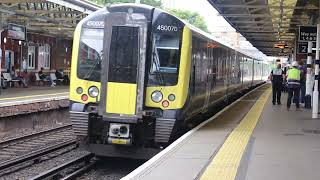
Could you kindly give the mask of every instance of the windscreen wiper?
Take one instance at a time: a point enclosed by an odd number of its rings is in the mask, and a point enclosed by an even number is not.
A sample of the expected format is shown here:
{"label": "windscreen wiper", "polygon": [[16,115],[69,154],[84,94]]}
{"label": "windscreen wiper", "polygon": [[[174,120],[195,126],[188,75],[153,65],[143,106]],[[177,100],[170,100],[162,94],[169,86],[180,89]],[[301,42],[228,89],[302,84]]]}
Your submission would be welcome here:
{"label": "windscreen wiper", "polygon": [[158,80],[159,80],[159,84],[162,86],[166,85],[165,84],[163,78],[162,73],[160,73],[160,66],[159,61],[160,63],[158,53],[155,47],[153,54],[153,62],[156,66],[156,70],[153,72],[155,73]]}
{"label": "windscreen wiper", "polygon": [[88,71],[84,77],[85,80],[89,80],[89,78],[91,75],[93,71],[96,67],[98,64],[100,60],[99,59],[95,59],[94,62],[93,67],[92,65],[89,71]]}

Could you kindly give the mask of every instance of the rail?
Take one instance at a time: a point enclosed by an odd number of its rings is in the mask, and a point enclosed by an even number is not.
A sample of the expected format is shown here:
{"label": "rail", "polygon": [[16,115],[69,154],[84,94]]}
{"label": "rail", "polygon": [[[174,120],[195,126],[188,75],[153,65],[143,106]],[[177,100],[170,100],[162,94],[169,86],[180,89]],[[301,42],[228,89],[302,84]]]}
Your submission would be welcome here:
{"label": "rail", "polygon": [[61,126],[54,128],[38,132],[30,134],[16,138],[14,138],[0,142],[0,148],[6,147],[13,144],[17,144],[19,142],[31,139],[35,137],[37,137],[51,133],[58,131],[59,131],[71,128],[73,126],[70,124],[66,124],[68,125]]}
{"label": "rail", "polygon": [[73,178],[80,173],[82,173],[87,170],[95,164],[95,162],[94,161],[90,163],[89,162],[94,156],[94,154],[90,153],[91,154],[84,155],[75,159],[65,163],[61,165],[44,172],[36,176],[29,179],[30,180],[38,180],[46,178],[59,174],[59,172],[60,172],[74,165],[84,162],[88,162],[88,164],[83,167],[77,171],[76,171],[67,177],[65,178],[69,179]]}
{"label": "rail", "polygon": [[20,165],[20,164],[33,161],[36,163],[35,160],[36,160],[42,157],[41,156],[54,152],[73,145],[76,147],[77,145],[77,141],[76,139],[73,139],[66,141],[44,148],[32,152],[16,158],[10,159],[6,161],[0,163],[0,175],[3,175],[3,172],[7,172],[5,174],[8,174],[8,170],[9,168],[13,168]]}

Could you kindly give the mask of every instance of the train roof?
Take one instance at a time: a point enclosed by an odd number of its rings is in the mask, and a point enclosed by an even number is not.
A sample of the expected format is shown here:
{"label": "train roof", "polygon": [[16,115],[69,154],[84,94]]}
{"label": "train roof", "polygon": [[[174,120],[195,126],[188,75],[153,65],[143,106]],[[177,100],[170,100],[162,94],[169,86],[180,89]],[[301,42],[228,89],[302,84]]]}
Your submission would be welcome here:
{"label": "train roof", "polygon": [[195,32],[212,40],[228,48],[230,48],[234,50],[247,56],[256,60],[262,61],[264,61],[260,59],[252,56],[252,55],[249,54],[240,49],[237,49],[233,47],[231,47],[227,44],[219,39],[216,38],[210,34],[198,28],[184,20],[179,19],[184,22],[184,24],[188,26],[191,30]]}
{"label": "train roof", "polygon": [[[176,18],[192,30],[192,31],[197,33],[220,44],[221,45],[234,50],[251,58],[262,61],[262,60],[259,59],[239,49],[236,49],[230,46],[224,42],[216,38],[210,34],[198,28],[184,20],[183,20],[176,16],[166,11],[149,5],[132,3],[123,3],[119,4],[116,4],[109,7],[105,7],[91,14],[79,22],[84,22],[95,17],[105,13],[114,12],[114,11],[127,12],[128,8],[132,7],[138,9],[135,11],[139,13],[150,14],[155,11],[162,12],[163,12],[175,17]],[[151,14],[150,16],[146,18],[151,20]],[[151,13],[146,13],[149,12]]]}

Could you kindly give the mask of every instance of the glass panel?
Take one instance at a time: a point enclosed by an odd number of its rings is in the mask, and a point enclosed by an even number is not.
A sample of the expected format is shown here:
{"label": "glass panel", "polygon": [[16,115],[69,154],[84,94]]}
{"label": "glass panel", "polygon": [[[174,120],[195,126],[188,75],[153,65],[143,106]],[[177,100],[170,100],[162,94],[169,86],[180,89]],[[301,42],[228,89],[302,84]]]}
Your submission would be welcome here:
{"label": "glass panel", "polygon": [[129,83],[136,84],[137,78],[137,64],[139,56],[138,57],[139,49],[139,27],[117,26],[112,27],[112,35],[110,49],[110,57],[109,68],[108,81],[110,82]]}
{"label": "glass panel", "polygon": [[[158,58],[159,63],[159,67],[158,68],[154,68],[153,70],[158,71],[165,73],[171,73],[176,74],[178,73],[179,57],[179,38],[177,37],[172,37],[168,35],[165,35],[155,34],[154,39],[155,37],[155,53]],[[150,72],[153,73],[155,72]]]}
{"label": "glass panel", "polygon": [[29,46],[28,49],[28,69],[35,69],[35,47],[33,46]]}
{"label": "glass panel", "polygon": [[78,61],[78,69],[77,73],[79,78],[93,81],[100,82],[101,60],[103,48],[103,36],[104,30],[102,29],[95,29],[83,28],[81,36],[80,43]]}
{"label": "glass panel", "polygon": [[178,78],[178,69],[180,61],[180,52],[179,48],[180,42],[180,37],[175,34],[165,33],[160,32],[154,33],[153,40],[154,38],[153,49],[153,61],[152,66],[150,70],[150,74],[149,85],[173,85],[177,84]]}

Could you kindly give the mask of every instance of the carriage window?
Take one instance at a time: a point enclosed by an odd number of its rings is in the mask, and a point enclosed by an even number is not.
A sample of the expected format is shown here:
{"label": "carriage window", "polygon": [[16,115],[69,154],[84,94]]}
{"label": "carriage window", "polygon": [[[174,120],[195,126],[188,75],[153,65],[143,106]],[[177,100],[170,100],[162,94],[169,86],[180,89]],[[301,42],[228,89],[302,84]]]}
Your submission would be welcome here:
{"label": "carriage window", "polygon": [[139,27],[119,26],[114,26],[112,29],[112,35],[110,49],[110,53],[109,72],[108,77],[109,82],[131,83],[135,84],[137,79],[137,66],[139,58]]}

